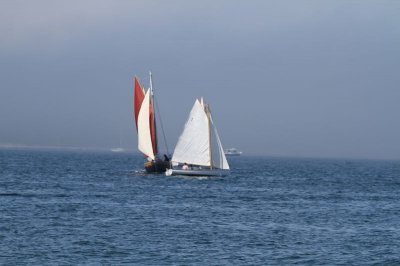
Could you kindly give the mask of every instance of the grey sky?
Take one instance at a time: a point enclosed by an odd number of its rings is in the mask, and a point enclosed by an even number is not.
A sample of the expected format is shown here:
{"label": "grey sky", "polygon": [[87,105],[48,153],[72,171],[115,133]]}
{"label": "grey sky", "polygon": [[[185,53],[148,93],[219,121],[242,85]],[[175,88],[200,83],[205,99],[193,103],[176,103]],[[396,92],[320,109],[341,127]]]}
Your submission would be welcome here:
{"label": "grey sky", "polygon": [[133,75],[139,76],[144,84],[148,84],[148,71],[152,70],[156,94],[170,146],[174,146],[195,98],[202,96],[211,104],[215,121],[225,147],[236,147],[247,153],[270,155],[332,157],[387,158],[400,159],[400,125],[398,117],[400,113],[400,1],[318,1],[190,1],[0,1],[0,142],[31,145],[63,145],[93,147],[118,147],[121,134],[124,148],[135,149],[137,144],[132,115]]}

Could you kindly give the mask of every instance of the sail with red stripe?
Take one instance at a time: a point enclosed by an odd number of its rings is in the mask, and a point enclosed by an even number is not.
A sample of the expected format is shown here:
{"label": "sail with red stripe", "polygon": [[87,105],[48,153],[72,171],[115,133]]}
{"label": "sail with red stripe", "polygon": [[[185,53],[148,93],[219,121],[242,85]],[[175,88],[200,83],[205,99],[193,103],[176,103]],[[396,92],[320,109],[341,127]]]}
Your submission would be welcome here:
{"label": "sail with red stripe", "polygon": [[152,86],[151,74],[150,76],[150,87],[146,92],[142,87],[137,77],[135,77],[135,87],[134,106],[135,118],[136,126],[138,134],[138,148],[145,156],[149,157],[154,160],[158,153],[158,148],[157,133],[154,96]]}
{"label": "sail with red stripe", "polygon": [[[150,73],[150,86],[144,90],[140,83],[138,78],[134,78],[135,95],[134,98],[134,111],[138,140],[138,149],[144,156],[146,160],[144,167],[147,173],[160,173],[165,172],[168,167],[170,167],[170,161],[167,154],[169,154],[168,147],[166,143],[166,139],[160,114],[158,109],[153,89],[152,78],[151,71]],[[164,138],[164,143],[166,146],[166,154],[164,154],[164,160],[159,156],[158,135],[161,132]],[[161,130],[159,133],[156,126],[160,125]]]}

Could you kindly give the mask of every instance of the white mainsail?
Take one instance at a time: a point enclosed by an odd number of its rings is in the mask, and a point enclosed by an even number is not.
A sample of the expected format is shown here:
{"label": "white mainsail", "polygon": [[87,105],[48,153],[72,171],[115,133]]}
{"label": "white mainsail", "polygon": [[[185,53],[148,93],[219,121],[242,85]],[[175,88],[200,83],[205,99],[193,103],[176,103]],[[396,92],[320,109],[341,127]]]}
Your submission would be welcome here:
{"label": "white mainsail", "polygon": [[155,159],[152,143],[150,126],[150,122],[149,118],[150,114],[150,101],[151,93],[150,89],[148,89],[143,100],[139,113],[138,118],[138,149],[153,160]]}
{"label": "white mainsail", "polygon": [[174,151],[172,159],[173,162],[186,163],[199,165],[206,166],[210,165],[209,151],[208,128],[208,119],[203,107],[197,99],[193,106],[188,119],[185,125],[183,132],[180,137]]}
{"label": "white mainsail", "polygon": [[219,138],[218,133],[211,117],[211,113],[207,113],[203,100],[200,101],[196,99],[182,133],[179,139],[173,154],[172,161],[176,163],[185,163],[222,169],[229,169],[229,166],[225,157],[220,139]]}

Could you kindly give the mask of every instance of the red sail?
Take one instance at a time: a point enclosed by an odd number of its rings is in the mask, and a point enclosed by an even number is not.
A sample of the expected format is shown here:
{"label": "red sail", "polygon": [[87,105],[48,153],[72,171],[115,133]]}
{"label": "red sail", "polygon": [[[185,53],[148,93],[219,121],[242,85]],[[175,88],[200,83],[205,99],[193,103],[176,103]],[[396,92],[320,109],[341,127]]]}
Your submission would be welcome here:
{"label": "red sail", "polygon": [[157,141],[156,122],[154,106],[154,102],[153,97],[150,104],[150,114],[149,118],[150,126],[150,130],[152,143],[154,155],[157,155],[158,153]]}
{"label": "red sail", "polygon": [[134,100],[134,111],[136,128],[137,130],[138,117],[141,106],[145,96],[144,91],[138,79],[135,77],[134,81],[135,85]]}

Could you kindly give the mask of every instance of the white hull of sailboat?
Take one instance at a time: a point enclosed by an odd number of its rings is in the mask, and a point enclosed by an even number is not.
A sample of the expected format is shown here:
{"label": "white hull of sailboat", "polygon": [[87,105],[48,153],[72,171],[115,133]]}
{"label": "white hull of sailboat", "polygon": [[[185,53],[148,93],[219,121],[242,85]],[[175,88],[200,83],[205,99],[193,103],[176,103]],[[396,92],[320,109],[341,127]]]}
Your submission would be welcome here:
{"label": "white hull of sailboat", "polygon": [[191,170],[171,169],[167,169],[166,173],[165,171],[166,176],[224,176],[229,175],[230,171],[228,170],[217,169],[211,170]]}

